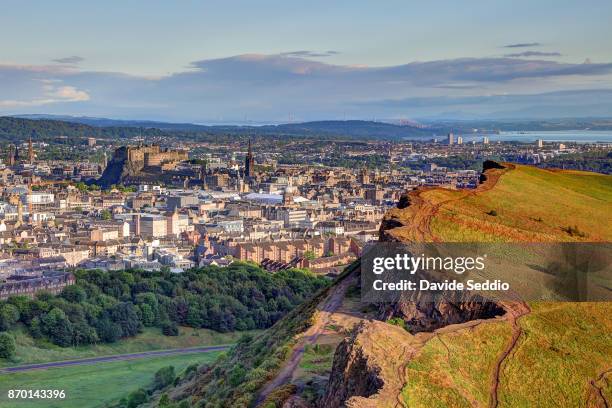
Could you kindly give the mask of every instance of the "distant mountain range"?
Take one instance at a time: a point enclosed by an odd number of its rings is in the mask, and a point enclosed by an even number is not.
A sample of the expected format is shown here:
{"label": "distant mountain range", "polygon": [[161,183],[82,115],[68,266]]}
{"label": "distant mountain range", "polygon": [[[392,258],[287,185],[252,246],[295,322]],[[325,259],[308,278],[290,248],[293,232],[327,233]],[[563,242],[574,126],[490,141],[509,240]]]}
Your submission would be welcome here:
{"label": "distant mountain range", "polygon": [[434,120],[420,124],[415,123],[399,124],[384,122],[357,120],[332,120],[270,125],[207,125],[188,123],[175,123],[141,120],[118,120],[105,118],[43,115],[0,116],[0,138],[9,139],[33,137],[40,138],[63,136],[78,137],[120,138],[142,136],[158,136],[192,138],[196,139],[206,136],[270,136],[339,138],[360,139],[387,139],[394,140],[407,139],[426,140],[435,136],[442,137],[449,132],[460,134],[475,133],[488,133],[500,131],[593,130],[612,130],[612,119],[590,118],[574,119],[522,120]]}

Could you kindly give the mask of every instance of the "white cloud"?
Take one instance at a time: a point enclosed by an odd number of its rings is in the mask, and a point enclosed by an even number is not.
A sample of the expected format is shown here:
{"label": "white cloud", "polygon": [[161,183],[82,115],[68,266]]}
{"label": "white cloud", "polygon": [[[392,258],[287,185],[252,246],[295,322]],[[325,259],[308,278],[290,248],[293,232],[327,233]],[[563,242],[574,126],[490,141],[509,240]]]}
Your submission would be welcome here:
{"label": "white cloud", "polygon": [[33,97],[28,99],[8,99],[0,100],[0,107],[5,108],[34,107],[58,103],[65,102],[81,102],[90,100],[90,97],[88,93],[73,86],[59,85],[62,81],[57,79],[34,79],[42,84],[42,95]]}
{"label": "white cloud", "polygon": [[91,98],[85,91],[79,90],[72,86],[63,86],[58,88],[50,93],[51,96],[55,96],[59,101],[70,102],[87,101]]}
{"label": "white cloud", "polygon": [[[522,103],[552,104],[554,100],[528,99],[521,95],[585,89],[612,88],[612,63],[575,64],[551,60],[506,58],[467,58],[408,63],[394,66],[373,67],[332,64],[301,57],[314,55],[309,51],[296,51],[288,53],[270,55],[250,54],[193,62],[189,70],[159,77],[136,76],[112,72],[92,72],[64,66],[16,66],[0,65],[1,113],[31,107],[30,113],[73,114],[180,121],[241,120],[246,116],[253,120],[285,120],[289,115],[306,120],[344,117],[359,118],[424,115],[443,113],[450,107],[476,113],[491,111],[486,95],[518,95],[515,100],[517,108]],[[413,98],[441,98],[454,98],[437,100]]]}

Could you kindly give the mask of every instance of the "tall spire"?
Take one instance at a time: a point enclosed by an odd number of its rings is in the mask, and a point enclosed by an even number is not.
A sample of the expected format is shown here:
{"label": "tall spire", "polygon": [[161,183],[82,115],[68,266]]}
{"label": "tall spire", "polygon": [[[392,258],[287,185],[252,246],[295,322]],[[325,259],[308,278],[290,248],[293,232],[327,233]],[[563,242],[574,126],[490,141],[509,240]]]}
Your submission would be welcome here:
{"label": "tall spire", "polygon": [[34,153],[32,139],[30,135],[28,143],[28,155],[29,163],[31,166],[34,162]]}
{"label": "tall spire", "polygon": [[254,171],[254,159],[252,151],[251,140],[249,137],[248,145],[248,149],[247,154],[245,160],[245,173],[244,173],[247,178],[253,177]]}

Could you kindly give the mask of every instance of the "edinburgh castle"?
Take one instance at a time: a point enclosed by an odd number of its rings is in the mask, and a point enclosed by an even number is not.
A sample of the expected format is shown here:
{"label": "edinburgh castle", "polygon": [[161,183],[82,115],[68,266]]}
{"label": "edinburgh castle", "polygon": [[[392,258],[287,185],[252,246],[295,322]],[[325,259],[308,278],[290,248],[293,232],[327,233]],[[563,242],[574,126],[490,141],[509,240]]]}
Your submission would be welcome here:
{"label": "edinburgh castle", "polygon": [[116,149],[99,182],[104,188],[114,184],[128,184],[143,181],[159,179],[164,172],[169,172],[173,171],[178,163],[188,160],[188,154],[186,151],[163,149],[158,145],[146,145],[142,146],[126,146]]}

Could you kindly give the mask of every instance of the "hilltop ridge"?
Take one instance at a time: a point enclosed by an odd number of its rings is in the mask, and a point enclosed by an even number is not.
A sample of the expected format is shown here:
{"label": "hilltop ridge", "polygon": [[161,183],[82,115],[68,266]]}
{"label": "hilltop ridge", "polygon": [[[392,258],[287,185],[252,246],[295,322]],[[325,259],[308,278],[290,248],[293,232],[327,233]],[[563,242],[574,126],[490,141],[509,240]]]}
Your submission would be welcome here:
{"label": "hilltop ridge", "polygon": [[[427,305],[411,302],[390,307],[360,303],[360,262],[350,266],[336,282],[259,337],[243,341],[223,359],[211,366],[201,369],[199,374],[172,393],[174,400],[188,400],[206,407],[315,407],[478,406],[544,406],[554,401],[567,405],[607,406],[611,398],[609,357],[612,346],[605,338],[612,328],[610,302],[590,303],[504,302],[476,305],[467,298],[462,303],[442,302]],[[602,224],[601,220],[609,219],[608,209],[612,198],[612,177],[581,172],[544,170],[505,164],[496,166],[489,163],[480,187],[472,191],[447,190],[439,188],[418,190],[405,195],[398,208],[388,212],[380,232],[382,240],[405,241],[448,241],[467,242],[471,240],[512,242],[605,241],[610,239],[612,223]],[[536,387],[520,386],[521,378],[531,378]],[[566,228],[564,220],[571,219],[572,228]],[[563,217],[552,216],[556,212],[563,212]]]}

